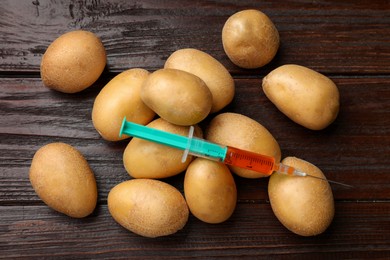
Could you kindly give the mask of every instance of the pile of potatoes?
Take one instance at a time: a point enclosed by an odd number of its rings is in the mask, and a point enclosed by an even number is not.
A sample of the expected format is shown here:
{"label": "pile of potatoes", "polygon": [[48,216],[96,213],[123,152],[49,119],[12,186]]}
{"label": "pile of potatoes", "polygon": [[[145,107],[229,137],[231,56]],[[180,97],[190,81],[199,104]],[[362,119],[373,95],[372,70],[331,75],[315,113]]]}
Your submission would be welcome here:
{"label": "pile of potatoes", "polygon": [[[129,121],[177,134],[187,136],[190,126],[195,126],[194,135],[214,142],[274,157],[277,163],[282,159],[280,146],[270,132],[258,122],[242,114],[221,111],[234,99],[235,83],[229,72],[218,60],[201,50],[187,48],[174,51],[165,62],[164,67],[153,72],[140,68],[132,68],[117,75],[103,87],[95,99],[92,110],[92,121],[96,130],[104,140],[115,142],[129,137],[118,135],[124,116]],[[123,165],[130,177],[127,181],[118,184],[109,192],[107,201],[110,214],[121,226],[141,236],[154,237],[170,235],[183,228],[187,222],[190,213],[203,222],[215,224],[226,221],[234,212],[237,201],[237,190],[233,174],[243,178],[261,178],[269,175],[200,158],[187,157],[186,162],[181,162],[183,151],[132,137],[123,152]],[[29,174],[31,183],[40,198],[50,207],[69,216],[78,218],[88,216],[96,208],[97,192],[95,177],[83,155],[72,146],[62,143],[51,143],[40,148],[34,155]],[[279,110],[296,123],[313,130],[323,129],[333,122],[339,111],[339,94],[336,85],[324,75],[303,66],[288,64],[271,71],[262,81],[264,93]],[[268,190],[272,210],[283,225],[294,233],[304,236],[321,234],[331,223],[334,213],[333,195],[328,182],[312,178],[294,177],[274,174],[270,177]],[[106,55],[103,45],[97,36],[90,32],[74,31],[62,35],[49,46],[42,59],[41,74],[43,82],[47,87],[66,93],[78,92],[90,86],[99,78],[106,64]],[[223,48],[231,61],[238,66],[247,69],[262,67],[270,62],[276,54],[279,47],[279,34],[274,24],[265,14],[257,10],[244,10],[233,15],[226,21],[222,33]],[[282,162],[314,176],[326,178],[320,169],[306,161],[293,157],[287,157]],[[162,179],[184,173],[184,195],[174,187],[164,182]],[[211,119],[206,129],[201,129],[199,125],[207,116]]]}

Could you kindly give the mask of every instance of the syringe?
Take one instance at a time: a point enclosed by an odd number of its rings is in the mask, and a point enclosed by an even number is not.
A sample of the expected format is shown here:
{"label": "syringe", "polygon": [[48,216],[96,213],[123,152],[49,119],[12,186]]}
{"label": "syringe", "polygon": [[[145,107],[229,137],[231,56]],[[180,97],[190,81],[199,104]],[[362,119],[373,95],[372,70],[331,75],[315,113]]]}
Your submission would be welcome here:
{"label": "syringe", "polygon": [[152,128],[131,122],[127,121],[124,117],[119,135],[120,137],[124,134],[168,146],[179,149],[184,150],[182,162],[186,161],[188,154],[212,160],[221,162],[228,165],[240,167],[258,172],[268,176],[275,172],[282,174],[293,176],[299,176],[303,177],[307,176],[347,186],[349,185],[324,179],[319,177],[310,175],[290,166],[277,162],[273,157],[252,152],[228,146],[221,145],[199,138],[193,136],[194,131],[194,127],[191,125],[188,137]]}

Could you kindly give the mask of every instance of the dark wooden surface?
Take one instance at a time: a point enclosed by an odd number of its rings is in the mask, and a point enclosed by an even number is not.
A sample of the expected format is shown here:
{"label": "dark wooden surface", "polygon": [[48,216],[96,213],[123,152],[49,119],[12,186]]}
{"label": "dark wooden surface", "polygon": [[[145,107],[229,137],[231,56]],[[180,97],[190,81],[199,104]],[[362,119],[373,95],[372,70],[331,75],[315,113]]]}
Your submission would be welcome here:
{"label": "dark wooden surface", "polygon": [[[317,258],[390,259],[390,1],[159,1],[39,0],[2,0],[0,7],[0,258],[144,258],[148,259],[159,258],[278,258],[312,259]],[[92,126],[91,117],[92,104],[100,89],[116,74],[128,68],[139,67],[152,71],[162,67],[165,60],[174,50],[188,47],[198,48],[214,56],[232,73],[236,84],[236,95],[234,100],[224,111],[238,112],[253,118],[268,128],[278,141],[284,156],[296,156],[311,162],[321,168],[328,178],[353,185],[353,190],[332,184],[336,208],[335,219],[327,231],[317,237],[300,237],[286,230],[272,213],[267,196],[267,179],[250,180],[236,177],[238,189],[238,202],[236,211],[227,222],[216,225],[206,224],[191,216],[185,228],[172,236],[155,239],[147,239],[131,233],[116,224],[109,214],[106,201],[109,190],[116,184],[129,178],[122,165],[122,154],[127,142],[112,143],[103,141]],[[62,141],[79,148],[90,164],[98,181],[99,196],[97,208],[92,215],[84,219],[72,219],[53,211],[43,204],[34,192],[28,180],[28,172],[33,154],[40,147],[53,141]],[[294,63],[310,67],[332,78],[338,86],[341,94],[341,108],[339,116],[331,126],[321,131],[310,131],[292,122],[279,112],[266,98],[261,89],[261,79],[272,69],[287,63]],[[47,46],[61,34],[74,29],[90,30],[100,36],[108,53],[107,67],[100,79],[90,88],[78,94],[64,94],[48,90],[42,84],[39,73],[40,60]],[[267,66],[254,70],[243,70],[233,65],[224,54],[221,41],[222,25],[231,14],[247,8],[258,8],[270,16],[281,34],[281,46],[275,59]],[[183,174],[165,180],[183,192]]]}

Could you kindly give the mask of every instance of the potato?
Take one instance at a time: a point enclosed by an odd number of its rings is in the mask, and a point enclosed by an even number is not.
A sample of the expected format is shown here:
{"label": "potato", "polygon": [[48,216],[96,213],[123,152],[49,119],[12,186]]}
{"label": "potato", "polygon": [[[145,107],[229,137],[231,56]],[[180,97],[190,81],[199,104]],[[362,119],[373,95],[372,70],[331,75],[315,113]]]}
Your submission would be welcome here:
{"label": "potato", "polygon": [[108,208],[111,215],[115,221],[128,230],[145,237],[156,237],[169,235],[174,233],[183,228],[187,222],[189,215],[189,211],[185,200],[181,193],[174,187],[166,183],[157,180],[145,179],[133,179],[121,183],[115,186],[108,194]]}
{"label": "potato", "polygon": [[74,93],[79,92],[91,86],[101,75],[106,65],[106,51],[100,39],[92,32],[81,30],[77,30],[66,33],[57,38],[49,45],[42,58],[40,68],[42,81],[46,87],[65,93]]}
{"label": "potato", "polygon": [[249,9],[238,12],[229,17],[225,23],[222,30],[222,40],[224,51],[232,62],[241,68],[252,69],[261,67],[269,63],[275,56],[279,47],[279,33],[272,21],[261,11]]}
{"label": "potato", "polygon": [[43,202],[47,204],[50,208],[74,218],[82,218],[91,214],[96,207],[97,199],[97,187],[95,177],[88,163],[80,152],[75,148],[68,144],[62,143],[50,143],[38,149],[33,157],[29,173],[29,178],[32,186],[37,194]]}
{"label": "potato", "polygon": [[[272,209],[274,213],[279,220],[286,228],[295,233],[302,236],[312,236],[317,235],[325,231],[331,223],[334,216],[334,201],[332,191],[329,182],[309,177],[290,176],[279,174],[272,174],[269,180],[268,189],[269,197]],[[294,167],[310,175],[325,178],[321,170],[312,164],[299,158],[291,157],[287,157],[282,162],[283,164]]]}
{"label": "potato", "polygon": [[97,96],[94,102],[92,112],[92,119],[94,127],[105,140],[112,141],[116,141],[124,139],[129,137],[124,135],[120,138],[119,133],[124,116],[129,121],[144,125],[150,122],[154,118],[155,114],[148,106],[144,104],[140,97],[141,86],[144,82],[150,73],[143,69],[135,68],[124,71],[116,76],[104,86]]}
{"label": "potato", "polygon": [[201,158],[196,158],[190,165],[187,170],[185,175],[184,186],[185,199],[192,214],[199,219],[207,223],[220,223],[226,221],[232,214],[236,206],[237,198],[237,191],[234,179],[227,166],[221,163]]}
{"label": "potato", "polygon": [[141,89],[141,99],[154,111],[162,118],[171,123],[179,125],[193,125],[203,120],[210,112],[212,105],[212,95],[209,89],[204,82],[198,77],[190,73],[184,71],[173,69],[160,69],[148,76]]}
{"label": "potato", "polygon": [[269,73],[263,80],[262,86],[265,94],[278,109],[293,121],[311,130],[320,130],[325,128],[335,120],[339,111],[339,92],[337,86],[329,78],[313,70],[299,65],[289,64],[277,68]]}
{"label": "potato", "polygon": [[210,55],[200,50],[188,48],[189,49],[184,49],[178,50],[171,54],[165,63],[164,68],[179,69],[194,74],[203,80],[211,91],[213,100],[212,107],[210,112],[213,113],[219,111],[231,102],[234,96],[235,90],[234,80],[228,71],[220,62]]}
{"label": "potato", "polygon": [[[126,148],[123,155],[123,161],[126,171],[134,178],[150,178],[157,179],[169,177],[176,175],[186,170],[187,167],[194,157],[188,156],[186,161],[183,164],[181,161],[183,154],[182,150],[177,149],[160,144],[144,140],[137,138],[133,138],[129,143]],[[153,121],[147,125],[149,127],[185,136],[187,136],[189,131],[189,126],[179,126],[170,123],[161,118],[160,118]],[[202,137],[202,132],[199,127],[195,126],[194,136]]]}
{"label": "potato", "polygon": [[[223,113],[218,115],[211,120],[205,135],[206,139],[219,144],[226,145],[237,148],[274,157],[276,162],[279,162],[281,157],[281,150],[276,140],[268,130],[256,121],[246,116],[235,113]],[[246,169],[233,166],[229,166],[231,171],[242,177],[249,178],[255,178],[266,177],[268,175]]]}

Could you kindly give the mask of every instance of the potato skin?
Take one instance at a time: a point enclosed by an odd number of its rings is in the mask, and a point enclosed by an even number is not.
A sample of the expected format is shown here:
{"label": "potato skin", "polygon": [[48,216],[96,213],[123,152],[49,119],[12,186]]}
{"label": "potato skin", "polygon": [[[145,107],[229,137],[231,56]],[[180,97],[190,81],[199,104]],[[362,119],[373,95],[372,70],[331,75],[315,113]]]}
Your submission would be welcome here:
{"label": "potato skin", "polygon": [[212,93],[213,101],[212,107],[210,112],[213,113],[219,111],[232,101],[235,93],[235,86],[234,81],[228,70],[217,60],[210,55],[197,49],[188,48],[186,49],[181,49],[176,51],[169,56],[165,63],[164,68],[179,69],[194,74],[203,80]]}
{"label": "potato skin", "polygon": [[199,219],[205,222],[214,224],[226,221],[232,214],[236,206],[237,198],[237,191],[234,179],[227,166],[221,163],[201,158],[196,158],[188,167],[185,175],[184,188],[185,197],[189,208],[192,214]]}
{"label": "potato skin", "polygon": [[150,73],[144,69],[134,68],[120,73],[111,80],[101,89],[94,102],[92,112],[92,121],[95,128],[104,139],[110,141],[120,141],[129,137],[124,135],[121,138],[119,135],[120,128],[124,117],[129,121],[140,124],[145,125],[152,121],[155,115],[154,111],[149,108],[140,98],[141,87],[144,82]]}
{"label": "potato skin", "polygon": [[51,43],[45,52],[42,58],[40,68],[42,81],[46,87],[65,93],[74,93],[79,92],[91,86],[101,75],[106,65],[106,51],[100,39],[92,32],[81,30],[78,30],[65,33]]}
{"label": "potato skin", "polygon": [[72,146],[64,143],[50,143],[37,150],[33,157],[29,173],[29,178],[32,186],[41,200],[51,208],[66,215],[76,218],[82,218],[91,214],[96,207],[97,199],[97,187],[95,177],[88,163],[80,152]]}
{"label": "potato skin", "polygon": [[[278,143],[269,131],[263,126],[254,120],[244,115],[229,112],[227,113],[222,113],[213,118],[210,122],[205,135],[206,139],[216,143],[254,152],[274,157],[276,162],[279,162],[281,157],[281,151]],[[229,166],[230,170],[241,177],[250,178],[254,178],[267,177],[267,175],[250,170],[232,166]]]}
{"label": "potato skin", "polygon": [[265,94],[278,109],[293,121],[311,130],[322,130],[332,123],[337,117],[339,110],[339,92],[337,87],[332,80],[321,74],[315,71],[305,67],[293,64],[288,64],[277,68],[269,73],[263,80],[262,86]]}
{"label": "potato skin", "polygon": [[[137,138],[133,138],[128,144],[123,155],[123,160],[124,166],[129,175],[135,178],[148,178],[157,179],[170,177],[178,174],[186,170],[186,169],[194,157],[188,155],[186,162],[182,163],[181,161],[183,154],[182,150],[177,149],[160,144],[144,140]],[[180,126],[172,124],[161,118],[157,118],[146,126],[156,129],[185,136],[187,136],[190,128],[186,126]],[[194,136],[202,138],[202,130],[197,126],[195,126]]]}
{"label": "potato skin", "polygon": [[204,119],[210,112],[212,105],[212,95],[209,89],[204,82],[198,77],[190,73],[184,71],[173,69],[160,69],[150,74],[144,83],[141,90],[141,98],[144,102],[147,105],[161,117],[169,122],[174,124],[187,126],[196,124]]}
{"label": "potato skin", "polygon": [[184,227],[188,220],[189,212],[185,199],[177,189],[170,185],[161,181],[149,179],[133,179],[121,183],[112,188],[108,195],[108,208],[111,215],[115,221],[125,228],[139,235],[152,238],[157,237],[171,235]]}
{"label": "potato skin", "polygon": [[[278,174],[272,174],[269,180],[268,189],[269,197],[272,209],[274,213],[279,220],[286,228],[295,233],[302,236],[315,236],[325,231],[332,222],[334,215],[334,201],[332,191],[328,182],[308,177],[295,177]],[[312,164],[299,158],[291,157],[287,157],[282,162],[283,164],[294,167],[310,175],[325,178],[321,170]]]}
{"label": "potato skin", "polygon": [[259,68],[269,63],[273,59],[277,52],[280,43],[278,30],[268,16],[258,10],[249,9],[237,12],[228,18],[223,27],[222,32],[222,40],[224,51],[232,62],[239,67],[249,69]]}

